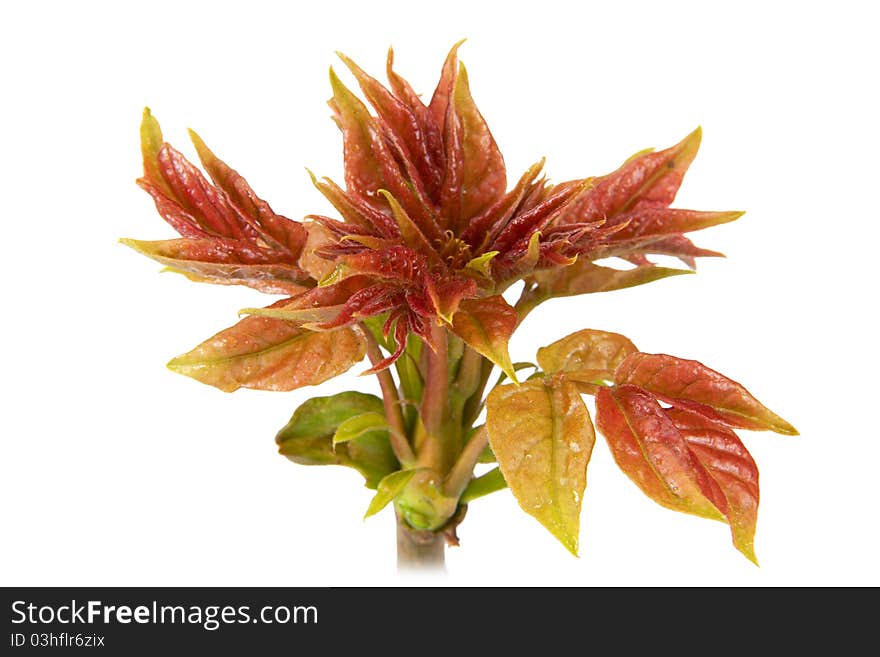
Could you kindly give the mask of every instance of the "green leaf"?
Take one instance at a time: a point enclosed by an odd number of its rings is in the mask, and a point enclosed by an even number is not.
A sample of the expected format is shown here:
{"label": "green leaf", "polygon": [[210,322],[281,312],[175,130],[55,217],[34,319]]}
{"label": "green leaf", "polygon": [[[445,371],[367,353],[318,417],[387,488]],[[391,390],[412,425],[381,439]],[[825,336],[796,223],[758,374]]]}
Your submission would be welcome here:
{"label": "green leaf", "polygon": [[389,474],[378,483],[377,492],[370,504],[364,517],[365,519],[379,512],[393,500],[406,486],[413,477],[420,470],[402,470]]}
{"label": "green leaf", "polygon": [[[616,367],[630,354],[638,351],[634,344],[624,336],[616,333],[587,329],[573,333],[537,351],[537,360],[542,370],[549,374],[560,372],[573,373],[589,371],[591,375],[595,374],[604,379],[611,380]],[[590,381],[597,377],[590,376]]]}
{"label": "green leaf", "polygon": [[329,396],[311,398],[298,407],[287,424],[278,434],[276,439],[279,445],[291,440],[296,440],[308,437],[320,437],[331,438],[342,423],[350,418],[367,413],[382,413],[384,408],[382,400],[374,395],[352,391],[348,391]]}
{"label": "green leaf", "polygon": [[360,437],[368,433],[386,431],[387,434],[388,425],[384,413],[370,412],[349,418],[341,423],[334,434],[332,441],[334,445],[345,443]]}
{"label": "green leaf", "polygon": [[467,485],[460,498],[460,504],[467,504],[472,501],[507,487],[507,484],[501,472],[500,468],[494,468],[479,477],[475,478]]}
{"label": "green leaf", "polygon": [[383,410],[383,403],[377,396],[357,392],[345,392],[334,395],[309,399],[296,410],[288,423],[276,436],[279,452],[298,464],[309,465],[322,465],[333,464],[351,467],[359,471],[365,478],[368,488],[375,488],[381,479],[399,467],[389,443],[387,432],[379,431],[367,432],[344,443],[334,446],[333,438],[340,426],[350,419],[366,415],[380,415]]}
{"label": "green leaf", "polygon": [[473,349],[500,367],[511,380],[516,381],[515,371],[508,350],[508,341],[517,325],[517,312],[499,295],[483,298],[463,300],[453,318],[451,330]]}
{"label": "green leaf", "polygon": [[218,333],[189,352],[170,361],[167,366],[174,371],[230,393],[242,387],[264,390],[289,391],[303,386],[319,384],[346,371],[365,357],[364,337],[350,327],[326,332],[314,332],[286,321],[260,316],[248,316],[233,326]]}
{"label": "green leaf", "polygon": [[487,398],[487,426],[490,442],[505,480],[522,508],[540,522],[573,554],[577,555],[581,502],[586,483],[586,468],[596,439],[588,412],[576,388],[559,374],[515,385],[496,387]]}

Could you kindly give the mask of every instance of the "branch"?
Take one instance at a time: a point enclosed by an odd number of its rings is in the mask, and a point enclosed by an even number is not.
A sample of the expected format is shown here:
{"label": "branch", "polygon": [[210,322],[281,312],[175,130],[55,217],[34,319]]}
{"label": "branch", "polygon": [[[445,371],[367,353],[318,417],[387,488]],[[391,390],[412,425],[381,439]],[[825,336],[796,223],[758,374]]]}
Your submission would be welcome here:
{"label": "branch", "polygon": [[422,402],[421,414],[427,433],[431,436],[439,436],[441,432],[448,405],[448,352],[446,328],[434,325],[432,329],[432,341],[436,351],[428,344],[427,353],[427,370],[425,378],[425,386]]}
{"label": "branch", "polygon": [[488,434],[484,425],[478,429],[465,446],[445,481],[444,492],[448,496],[456,498],[460,497],[473,475],[473,470],[488,443]]}
{"label": "branch", "polygon": [[[415,457],[408,441],[404,427],[398,391],[388,368],[375,372],[381,388],[385,412],[389,427],[390,444],[395,455],[402,466],[407,467],[414,463]],[[361,326],[362,330],[366,338],[367,354],[373,366],[382,361],[383,357],[378,344],[368,328]]]}
{"label": "branch", "polygon": [[527,281],[524,286],[519,298],[513,306],[517,312],[517,327],[520,325],[532,310],[545,300],[535,293],[536,288]]}

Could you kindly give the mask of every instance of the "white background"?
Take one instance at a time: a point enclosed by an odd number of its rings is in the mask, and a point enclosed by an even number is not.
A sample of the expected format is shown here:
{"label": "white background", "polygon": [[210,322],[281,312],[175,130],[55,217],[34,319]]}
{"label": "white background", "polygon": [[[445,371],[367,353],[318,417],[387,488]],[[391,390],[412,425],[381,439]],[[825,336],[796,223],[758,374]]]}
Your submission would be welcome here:
{"label": "white background", "polygon": [[[878,49],[870,3],[596,3],[588,2],[483,3],[467,2],[199,3],[6,3],[0,11],[3,218],[2,443],[0,469],[0,585],[383,585],[421,583],[467,585],[879,585],[878,532],[877,305]],[[430,94],[448,47],[462,36],[473,93],[506,157],[511,179],[544,154],[555,181],[608,172],[637,149],[668,146],[702,124],[704,144],[679,196],[678,207],[749,211],[740,221],[696,235],[697,244],[725,252],[729,258],[701,262],[699,273],[627,291],[551,302],[527,321],[512,343],[513,360],[531,360],[536,348],[584,326],[624,332],[642,349],[696,358],[736,379],[801,430],[801,437],[742,433],[761,469],[762,497],[756,544],[760,569],[733,550],[726,526],[664,510],[643,496],[616,468],[601,438],[588,471],[579,560],[572,557],[504,492],[473,503],[460,532],[463,547],[448,551],[448,575],[424,580],[396,575],[392,512],[361,521],[371,494],[352,470],[298,467],[276,454],[273,438],[295,407],[310,396],[376,385],[352,372],[315,390],[225,394],[165,370],[163,363],[236,320],[236,310],[269,300],[246,289],[191,284],[117,243],[117,238],[161,239],[174,236],[133,181],[140,173],[138,126],[143,105],[151,106],[169,140],[191,156],[184,129],[192,126],[280,212],[294,218],[329,208],[309,183],[304,166],[341,180],[340,135],[329,119],[327,70],[341,49],[380,77],[388,44],[394,44],[398,70]]]}

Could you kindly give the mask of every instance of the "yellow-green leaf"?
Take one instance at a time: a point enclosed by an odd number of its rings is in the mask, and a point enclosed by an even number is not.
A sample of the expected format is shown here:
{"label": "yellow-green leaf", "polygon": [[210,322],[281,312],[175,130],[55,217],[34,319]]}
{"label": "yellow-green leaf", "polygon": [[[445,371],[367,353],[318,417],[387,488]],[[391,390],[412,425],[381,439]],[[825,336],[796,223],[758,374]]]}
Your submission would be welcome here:
{"label": "yellow-green leaf", "polygon": [[479,256],[474,258],[467,263],[466,267],[479,273],[487,277],[491,277],[491,260],[500,253],[498,251],[489,251]]}
{"label": "yellow-green leaf", "polygon": [[388,425],[383,413],[369,412],[349,418],[342,422],[338,427],[333,436],[333,445],[344,443],[360,437],[368,433],[377,432],[387,432]]}
{"label": "yellow-green leaf", "polygon": [[492,493],[507,487],[506,483],[500,469],[496,467],[484,474],[471,480],[463,492],[459,500],[461,504],[467,504],[474,500]]}
{"label": "yellow-green leaf", "polygon": [[388,475],[379,482],[376,494],[371,501],[364,518],[369,517],[379,512],[393,500],[406,486],[413,477],[420,470],[401,470]]}
{"label": "yellow-green leaf", "polygon": [[144,108],[140,129],[141,147],[145,178],[162,187],[163,191],[167,191],[167,184],[162,176],[157,162],[158,154],[164,142],[163,137],[159,123],[152,114],[149,108]]}
{"label": "yellow-green leaf", "polygon": [[508,385],[495,388],[487,399],[487,426],[490,443],[504,478],[522,508],[540,522],[573,554],[577,555],[581,504],[586,482],[586,470],[595,440],[594,430],[587,409],[574,385],[557,375],[526,382],[518,386]]}

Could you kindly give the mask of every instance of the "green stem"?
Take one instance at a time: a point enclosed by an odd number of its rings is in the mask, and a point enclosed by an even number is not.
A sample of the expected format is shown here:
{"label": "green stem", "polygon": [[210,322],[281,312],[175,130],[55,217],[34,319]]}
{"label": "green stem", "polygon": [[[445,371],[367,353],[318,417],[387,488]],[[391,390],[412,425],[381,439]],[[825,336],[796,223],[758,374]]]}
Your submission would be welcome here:
{"label": "green stem", "polygon": [[463,426],[468,427],[472,426],[481,412],[483,404],[483,394],[493,368],[492,362],[487,359],[482,359],[479,380],[477,386],[465,405],[463,412]]}
{"label": "green stem", "polygon": [[435,325],[432,329],[432,341],[436,351],[429,346],[427,350],[427,367],[425,385],[422,402],[422,416],[426,431],[432,436],[440,436],[444,414],[447,408],[448,396],[448,358],[447,337],[445,329]]}
{"label": "green stem", "polygon": [[453,388],[456,396],[465,401],[472,396],[479,384],[484,357],[472,348],[465,346]]}
{"label": "green stem", "polygon": [[[389,434],[391,447],[402,466],[411,467],[415,461],[415,457],[406,435],[398,392],[390,371],[386,368],[376,373],[382,393],[384,408],[389,427]],[[366,338],[366,350],[370,361],[375,367],[383,358],[377,342],[368,329],[363,326],[363,332]]]}
{"label": "green stem", "polygon": [[488,435],[485,426],[481,426],[467,443],[446,479],[444,485],[444,492],[448,497],[458,498],[464,490],[471,479],[476,465],[488,442]]}

